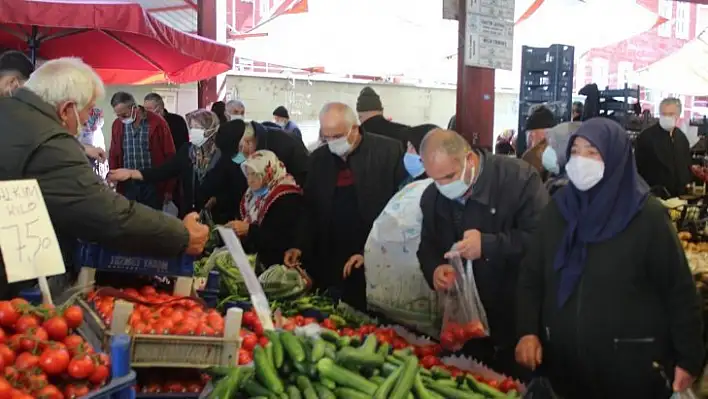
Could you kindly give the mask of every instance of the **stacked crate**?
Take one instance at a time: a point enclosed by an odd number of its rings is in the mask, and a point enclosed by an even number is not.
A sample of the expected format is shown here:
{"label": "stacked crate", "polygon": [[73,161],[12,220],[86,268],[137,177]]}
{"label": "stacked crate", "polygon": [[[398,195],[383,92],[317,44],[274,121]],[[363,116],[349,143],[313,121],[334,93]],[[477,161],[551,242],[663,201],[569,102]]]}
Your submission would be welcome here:
{"label": "stacked crate", "polygon": [[555,44],[545,48],[522,46],[521,65],[522,65],[520,85],[519,104],[519,114],[517,154],[522,154],[526,149],[526,141],[525,126],[530,110],[538,105],[543,104],[550,108],[556,116],[557,122],[571,121],[574,66],[574,47],[560,44]]}

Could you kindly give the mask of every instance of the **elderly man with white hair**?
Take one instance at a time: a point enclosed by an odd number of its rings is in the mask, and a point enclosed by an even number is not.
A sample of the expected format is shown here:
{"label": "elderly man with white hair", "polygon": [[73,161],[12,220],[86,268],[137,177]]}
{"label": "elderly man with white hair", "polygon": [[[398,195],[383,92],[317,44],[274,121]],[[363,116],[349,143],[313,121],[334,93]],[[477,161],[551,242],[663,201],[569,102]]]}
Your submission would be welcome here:
{"label": "elderly man with white hair", "polygon": [[[201,253],[208,237],[208,228],[199,223],[196,214],[189,215],[182,221],[128,200],[108,189],[93,171],[77,138],[95,105],[105,94],[103,83],[93,69],[77,58],[63,58],[47,62],[35,71],[23,87],[14,91],[12,96],[0,98],[0,129],[3,133],[0,143],[0,180],[37,179],[68,266],[72,264],[72,256],[77,238],[95,242],[107,248],[156,256],[176,256],[184,252],[191,254]],[[16,294],[17,287],[8,285],[4,273],[4,267],[0,267],[0,297],[6,298]]]}
{"label": "elderly man with white hair", "polygon": [[229,120],[243,120],[245,117],[245,105],[243,101],[236,99],[227,102],[225,106],[226,110],[226,115]]}
{"label": "elderly man with white hair", "polygon": [[303,189],[307,209],[297,247],[287,251],[285,258],[286,265],[293,266],[299,263],[301,257],[316,286],[321,289],[328,289],[334,296],[340,296],[346,302],[356,307],[366,309],[365,275],[362,268],[364,247],[373,223],[408,175],[403,163],[404,149],[399,141],[364,131],[360,125],[356,112],[345,103],[327,103],[321,110],[319,118],[322,139],[326,144],[314,150],[310,157],[307,179]]}

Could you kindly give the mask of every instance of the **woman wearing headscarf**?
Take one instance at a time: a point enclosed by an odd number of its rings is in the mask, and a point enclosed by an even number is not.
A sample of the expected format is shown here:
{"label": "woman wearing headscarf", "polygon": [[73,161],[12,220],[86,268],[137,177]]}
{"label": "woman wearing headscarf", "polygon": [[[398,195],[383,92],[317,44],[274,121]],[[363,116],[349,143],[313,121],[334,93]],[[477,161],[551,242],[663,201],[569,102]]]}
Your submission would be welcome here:
{"label": "woman wearing headscarf", "polygon": [[178,217],[182,217],[190,212],[202,210],[209,199],[220,195],[229,186],[229,182],[215,178],[216,173],[211,173],[222,155],[215,143],[215,138],[219,125],[218,115],[208,110],[200,109],[186,115],[186,121],[190,128],[189,133],[189,145],[182,146],[174,157],[158,167],[150,168],[141,170],[119,169],[111,171],[108,176],[109,180],[116,182],[132,179],[150,182],[159,182],[178,177],[181,184],[181,206]]}
{"label": "woman wearing headscarf", "polygon": [[273,152],[266,150],[260,150],[253,153],[240,165],[248,182],[248,188],[241,201],[240,206],[241,219],[232,221],[227,224],[241,237],[246,252],[258,254],[259,262],[266,266],[283,263],[284,252],[295,246],[295,226],[299,225],[300,218],[304,210],[302,191],[292,176],[288,174],[286,168]]}
{"label": "woman wearing headscarf", "polygon": [[516,349],[517,361],[547,377],[557,394],[565,398],[668,398],[672,391],[685,391],[703,370],[704,348],[699,301],[683,250],[663,205],[649,193],[649,188],[637,173],[629,137],[619,123],[603,118],[594,118],[584,122],[570,138],[566,151],[569,160],[565,167],[570,183],[557,192],[541,216],[538,233],[534,236],[520,271],[518,300],[516,313],[520,339]]}
{"label": "woman wearing headscarf", "polygon": [[86,152],[89,157],[90,162],[96,173],[102,180],[105,179],[109,169],[105,151],[105,140],[102,130],[104,123],[104,118],[102,110],[94,106],[89,112],[89,117],[87,121],[83,126],[78,140],[84,145]]}
{"label": "woman wearing headscarf", "polygon": [[547,173],[546,187],[552,195],[559,189],[568,183],[568,179],[565,173],[565,165],[567,161],[566,154],[566,150],[570,136],[581,126],[581,122],[564,122],[548,130],[546,134],[546,145],[541,156],[541,163],[543,168]]}
{"label": "woman wearing headscarf", "polygon": [[215,113],[217,116],[220,123],[220,125],[226,124],[229,120],[229,119],[226,114],[226,107],[224,102],[222,101],[217,101],[213,103],[211,107],[211,111]]}
{"label": "woman wearing headscarf", "polygon": [[407,150],[403,157],[404,166],[408,174],[408,178],[404,180],[401,186],[402,187],[414,181],[426,179],[427,175],[424,168],[421,157],[419,154],[420,146],[424,136],[429,132],[440,127],[433,124],[425,124],[407,128],[403,132],[403,137],[407,139]]}

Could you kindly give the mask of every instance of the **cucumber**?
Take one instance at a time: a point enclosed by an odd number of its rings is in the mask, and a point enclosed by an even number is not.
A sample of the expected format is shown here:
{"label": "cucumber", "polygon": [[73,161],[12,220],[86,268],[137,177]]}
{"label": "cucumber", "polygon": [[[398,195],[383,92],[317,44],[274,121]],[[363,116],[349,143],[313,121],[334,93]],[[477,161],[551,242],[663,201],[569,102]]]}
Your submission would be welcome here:
{"label": "cucumber", "polygon": [[253,397],[259,396],[270,397],[273,393],[267,389],[254,380],[252,379],[243,384],[242,389],[248,394]]}
{"label": "cucumber", "polygon": [[305,352],[299,340],[290,332],[282,332],[280,335],[280,339],[284,350],[288,355],[290,359],[297,363],[301,363],[305,361],[306,357]]}
{"label": "cucumber", "polygon": [[364,342],[359,349],[364,352],[366,353],[370,353],[372,354],[376,352],[377,346],[377,339],[375,335],[376,334],[369,334],[366,338]]}
{"label": "cucumber", "polygon": [[264,349],[268,359],[272,366],[275,368],[274,355],[274,347],[273,343],[269,341],[266,345]]}
{"label": "cucumber", "polygon": [[451,373],[447,370],[439,366],[435,366],[431,368],[432,375],[434,379],[441,379],[450,378],[452,377]]}
{"label": "cucumber", "polygon": [[386,379],[383,377],[379,375],[375,375],[377,376],[373,376],[369,379],[378,385],[381,386],[379,385],[383,384]]}
{"label": "cucumber", "polygon": [[318,396],[318,399],[336,399],[336,395],[327,387],[320,383],[315,383],[313,384]]}
{"label": "cucumber", "polygon": [[341,336],[337,341],[336,343],[339,348],[350,346],[352,341],[352,338],[348,336]]}
{"label": "cucumber", "polygon": [[467,384],[472,390],[490,398],[508,398],[507,394],[503,393],[500,391],[486,384],[480,382],[476,380],[473,376],[467,375],[465,378]]}
{"label": "cucumber", "polygon": [[417,399],[434,399],[430,394],[430,393],[425,386],[424,386],[420,375],[419,374],[415,376],[413,388],[414,392]]}
{"label": "cucumber", "polygon": [[279,368],[283,365],[284,357],[284,352],[282,344],[280,340],[280,333],[273,331],[266,331],[265,334],[273,345],[273,361],[275,368]]}
{"label": "cucumber", "polygon": [[413,354],[412,350],[409,348],[405,348],[407,349],[401,349],[395,350],[392,352],[392,356],[402,361],[403,361],[410,356],[414,355]]}
{"label": "cucumber", "polygon": [[400,376],[395,385],[391,394],[388,398],[391,399],[403,399],[407,397],[413,386],[415,378],[418,372],[418,359],[413,356],[409,356],[404,362]]}
{"label": "cucumber", "polygon": [[307,338],[303,337],[297,337],[297,338],[300,342],[302,348],[305,354],[305,358],[307,362],[311,359],[311,355],[312,349],[311,343]]}
{"label": "cucumber", "polygon": [[393,388],[396,382],[400,376],[403,368],[396,368],[396,370],[391,373],[377,389],[374,395],[373,399],[386,399]]}
{"label": "cucumber", "polygon": [[436,392],[442,396],[447,399],[485,399],[485,396],[477,393],[467,392],[450,387],[435,381],[436,382],[431,382],[428,386],[429,389]]}
{"label": "cucumber", "polygon": [[296,378],[296,383],[298,387],[302,393],[304,399],[318,399],[317,394],[309,379],[305,376],[301,375]]}
{"label": "cucumber", "polygon": [[439,380],[435,380],[438,385],[445,386],[457,389],[459,386],[458,382],[456,380],[450,379],[443,379]]}
{"label": "cucumber", "polygon": [[320,376],[319,380],[321,384],[331,390],[332,390],[336,388],[336,383],[333,381],[326,378]]}
{"label": "cucumber", "polygon": [[336,358],[336,348],[334,349],[329,347],[325,347],[325,349],[324,356],[333,360]]}
{"label": "cucumber", "polygon": [[324,328],[320,331],[320,337],[325,340],[329,342],[334,343],[336,344],[341,337],[340,336],[336,331]]}
{"label": "cucumber", "polygon": [[253,355],[255,366],[257,379],[266,386],[274,393],[279,394],[284,393],[284,387],[283,383],[279,378],[274,367],[270,362],[264,349],[260,346],[256,346],[253,351]]}
{"label": "cucumber", "polygon": [[377,353],[383,356],[388,356],[389,352],[390,352],[391,346],[389,343],[382,343],[379,347],[377,351]]}
{"label": "cucumber", "polygon": [[314,342],[311,354],[311,362],[315,363],[321,359],[325,355],[326,345],[326,341],[319,339]]}
{"label": "cucumber", "polygon": [[363,377],[357,373],[348,370],[335,364],[331,359],[323,358],[317,364],[317,368],[320,376],[331,380],[343,387],[347,387],[356,389],[369,395],[373,395],[378,387],[376,384]]}
{"label": "cucumber", "polygon": [[349,347],[341,349],[337,354],[336,359],[337,363],[342,365],[349,366],[378,368],[382,366],[385,360],[383,356],[374,353],[370,353],[368,350],[356,349]]}
{"label": "cucumber", "polygon": [[328,349],[335,351],[339,350],[338,349],[336,344],[327,341],[323,341],[325,342],[325,348]]}
{"label": "cucumber", "polygon": [[381,367],[381,372],[384,377],[387,377],[400,368],[400,365],[395,364],[387,362]]}
{"label": "cucumber", "polygon": [[286,390],[289,399],[302,399],[302,395],[297,387],[293,385],[289,385]]}
{"label": "cucumber", "polygon": [[340,399],[371,399],[370,395],[365,394],[358,391],[350,388],[340,387],[335,390],[336,397]]}
{"label": "cucumber", "polygon": [[403,362],[402,360],[391,355],[390,355],[386,357],[386,362],[392,363],[400,366],[401,364],[402,366]]}

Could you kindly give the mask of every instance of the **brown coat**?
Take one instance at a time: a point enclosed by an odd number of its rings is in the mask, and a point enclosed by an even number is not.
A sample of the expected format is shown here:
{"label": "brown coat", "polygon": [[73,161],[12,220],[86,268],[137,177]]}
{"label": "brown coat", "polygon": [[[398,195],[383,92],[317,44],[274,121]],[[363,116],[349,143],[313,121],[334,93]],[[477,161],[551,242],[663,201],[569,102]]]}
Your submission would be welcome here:
{"label": "brown coat", "polygon": [[538,172],[542,174],[545,170],[542,164],[542,156],[544,151],[548,145],[547,139],[542,139],[539,143],[534,146],[530,148],[522,155],[522,159],[530,164],[536,168]]}

